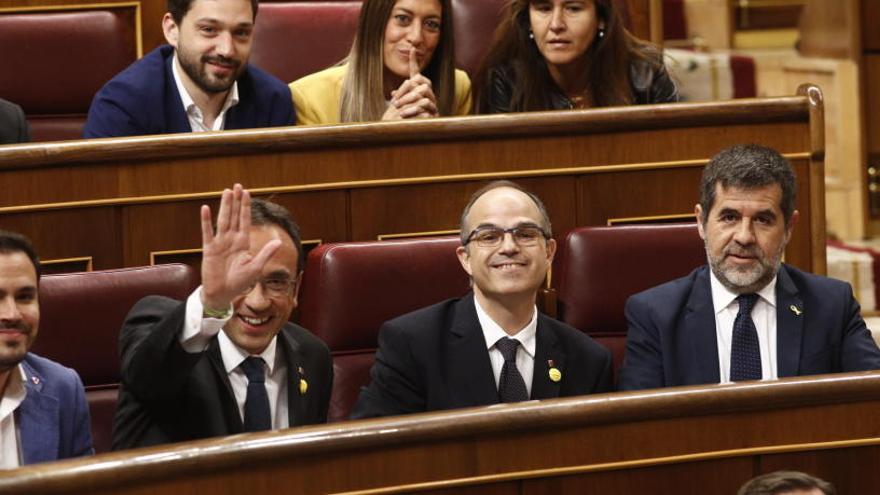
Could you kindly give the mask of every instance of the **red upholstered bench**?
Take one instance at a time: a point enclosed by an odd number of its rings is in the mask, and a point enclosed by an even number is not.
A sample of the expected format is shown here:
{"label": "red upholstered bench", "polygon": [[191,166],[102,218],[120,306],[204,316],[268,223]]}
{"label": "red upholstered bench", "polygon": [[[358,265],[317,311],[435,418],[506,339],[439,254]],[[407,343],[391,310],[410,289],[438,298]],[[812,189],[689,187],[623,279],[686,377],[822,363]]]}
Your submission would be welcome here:
{"label": "red upholstered bench", "polygon": [[333,355],[335,375],[329,414],[330,421],[339,421],[347,418],[362,387],[369,383],[369,373],[377,346],[378,330],[382,323],[392,318],[452,297],[460,297],[469,291],[468,277],[457,260],[455,250],[460,244],[458,238],[445,237],[394,241],[344,243],[323,245],[311,251],[308,257],[300,298],[300,323],[327,343]]}
{"label": "red upholstered bench", "polygon": [[97,452],[110,451],[112,425],[120,376],[118,348],[119,331],[129,310],[142,297],[155,294],[180,299],[186,298],[197,285],[196,273],[188,266],[179,263],[144,267],[53,275],[46,275],[40,279],[40,298],[41,316],[40,331],[32,351],[77,370],[84,383],[91,416],[93,440]]}
{"label": "red upholstered bench", "polygon": [[133,5],[87,7],[71,6],[43,8],[32,7],[0,9],[0,58],[3,62],[3,68],[0,72],[0,96],[23,107],[31,126],[31,141],[48,141],[80,138],[88,109],[95,94],[107,81],[142,55],[139,43],[138,8]]}
{"label": "red upholstered bench", "polygon": [[568,233],[560,244],[553,268],[554,281],[558,299],[558,318],[591,336],[611,349],[614,356],[615,374],[623,362],[627,325],[624,313],[625,302],[631,295],[687,274],[696,267],[706,263],[705,251],[695,223],[682,224],[668,224],[578,228]]}

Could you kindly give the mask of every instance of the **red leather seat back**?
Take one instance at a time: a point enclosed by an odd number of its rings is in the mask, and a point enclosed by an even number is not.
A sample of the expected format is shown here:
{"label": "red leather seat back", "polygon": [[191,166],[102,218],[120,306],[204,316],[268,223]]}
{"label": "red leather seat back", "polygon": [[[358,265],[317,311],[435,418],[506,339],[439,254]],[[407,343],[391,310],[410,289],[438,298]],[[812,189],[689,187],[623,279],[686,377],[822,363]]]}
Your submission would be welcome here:
{"label": "red leather seat back", "polygon": [[32,351],[76,370],[83,380],[90,409],[94,445],[98,452],[109,451],[112,425],[120,377],[118,347],[119,331],[129,310],[140,299],[148,295],[162,295],[177,299],[184,299],[197,287],[197,275],[191,267],[179,263],[155,266],[43,276],[40,281],[40,303],[41,317],[39,334]]}
{"label": "red leather seat back", "polygon": [[326,342],[333,353],[336,373],[330,412],[330,421],[346,419],[361,387],[369,383],[369,372],[377,345],[378,330],[382,323],[392,318],[452,297],[460,297],[469,291],[468,277],[457,260],[454,250],[461,244],[457,237],[392,241],[328,244],[312,250],[308,256],[299,305],[301,324]]}
{"label": "red leather seat back", "polygon": [[706,263],[705,249],[695,223],[669,224],[578,228],[568,233],[560,246],[553,266],[554,284],[557,291],[559,319],[588,334],[610,348],[614,355],[615,369],[622,365],[627,326],[624,311],[625,302],[631,295],[687,274],[695,268]]}
{"label": "red leather seat back", "polygon": [[473,78],[491,44],[494,32],[501,21],[504,7],[508,0],[453,0],[456,59],[457,67],[467,72]]}
{"label": "red leather seat back", "polygon": [[31,124],[31,140],[36,141],[51,139],[75,139],[80,137],[86,114],[94,94],[110,79],[138,58],[136,8],[101,7],[87,10],[70,7],[65,10],[9,10],[0,12],[0,57],[4,68],[0,72],[0,95],[22,106]]}
{"label": "red leather seat back", "polygon": [[360,0],[344,1],[306,1],[261,3],[255,26],[254,41],[249,62],[287,83],[326,68],[340,61],[349,53],[357,27],[361,4]]}

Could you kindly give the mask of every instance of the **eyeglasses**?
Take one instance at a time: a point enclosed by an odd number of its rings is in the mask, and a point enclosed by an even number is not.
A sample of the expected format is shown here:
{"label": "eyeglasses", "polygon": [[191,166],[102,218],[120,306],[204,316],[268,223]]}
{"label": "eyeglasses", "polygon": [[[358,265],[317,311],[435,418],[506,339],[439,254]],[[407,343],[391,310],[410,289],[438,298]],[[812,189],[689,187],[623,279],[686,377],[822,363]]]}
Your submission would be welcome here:
{"label": "eyeglasses", "polygon": [[264,295],[269,298],[282,298],[290,295],[296,282],[296,278],[268,278],[254,282],[242,291],[242,295],[247,295],[259,284]]}
{"label": "eyeglasses", "polygon": [[546,240],[551,237],[541,228],[534,225],[526,225],[505,229],[491,226],[481,227],[473,230],[468,237],[464,245],[474,242],[480,247],[490,248],[491,247],[496,247],[502,243],[506,234],[510,233],[514,242],[520,246],[536,246],[541,239]]}

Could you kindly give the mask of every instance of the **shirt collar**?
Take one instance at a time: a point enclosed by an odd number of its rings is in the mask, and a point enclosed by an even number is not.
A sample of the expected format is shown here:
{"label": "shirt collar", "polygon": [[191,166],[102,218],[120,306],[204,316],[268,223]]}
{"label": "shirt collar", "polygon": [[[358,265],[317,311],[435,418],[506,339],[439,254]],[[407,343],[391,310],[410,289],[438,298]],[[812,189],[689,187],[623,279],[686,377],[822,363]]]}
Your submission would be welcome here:
{"label": "shirt collar", "polygon": [[[724,310],[734,302],[738,295],[730,291],[723,285],[710,268],[710,279],[713,304],[716,315]],[[776,304],[775,287],[777,276],[774,276],[772,280],[760,290],[757,293],[762,299],[775,308]]]}
{"label": "shirt collar", "polygon": [[[196,117],[201,123],[202,119],[202,112],[193,100],[183,84],[180,72],[179,61],[175,50],[172,62],[172,74],[186,114]],[[237,81],[235,81],[231,87],[220,113],[217,115],[224,115],[227,110],[239,102],[239,95]]]}
{"label": "shirt collar", "polygon": [[[232,372],[235,369],[247,358],[251,356],[251,354],[235,345],[229,338],[223,330],[218,335],[221,354],[226,373]],[[269,343],[264,351],[256,356],[262,357],[268,367],[268,374],[272,375],[276,362],[277,334]]]}
{"label": "shirt collar", "polygon": [[498,340],[504,337],[508,337],[513,338],[519,341],[520,345],[529,356],[534,360],[536,344],[537,312],[537,308],[534,307],[532,318],[527,325],[516,334],[512,336],[507,334],[485,311],[481,306],[475,296],[474,301],[477,314],[488,349],[493,348]]}

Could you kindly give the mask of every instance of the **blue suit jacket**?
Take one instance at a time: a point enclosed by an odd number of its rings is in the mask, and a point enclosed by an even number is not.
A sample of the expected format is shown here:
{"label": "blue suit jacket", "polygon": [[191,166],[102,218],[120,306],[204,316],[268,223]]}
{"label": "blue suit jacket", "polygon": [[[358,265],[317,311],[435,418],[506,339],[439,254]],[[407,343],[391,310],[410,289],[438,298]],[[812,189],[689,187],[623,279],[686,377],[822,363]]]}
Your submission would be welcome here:
{"label": "blue suit jacket", "polygon": [[[91,104],[83,133],[84,138],[109,137],[192,132],[174,79],[171,66],[174,50],[170,45],[164,45],[154,50],[118,74],[97,93]],[[296,119],[289,88],[278,79],[249,64],[238,80],[239,103],[228,110],[224,129],[242,129],[293,125]]]}
{"label": "blue suit jacket", "polygon": [[[634,295],[627,302],[625,311],[628,322],[626,353],[619,384],[621,391],[672,386],[719,383],[720,377],[715,321],[708,266],[702,266],[687,276]],[[777,310],[777,372],[780,377],[880,369],[880,351],[861,317],[858,303],[854,300],[850,286],[844,282],[803,272],[784,264],[779,271],[776,284]]]}
{"label": "blue suit jacket", "polygon": [[15,412],[20,435],[23,465],[93,454],[89,412],[82,383],[76,372],[59,364],[29,352],[21,363],[25,374],[26,397]]}

